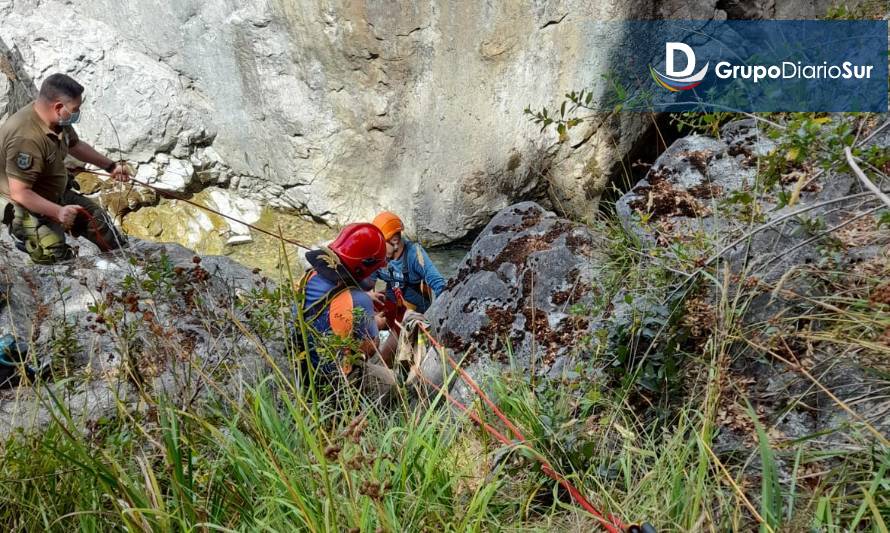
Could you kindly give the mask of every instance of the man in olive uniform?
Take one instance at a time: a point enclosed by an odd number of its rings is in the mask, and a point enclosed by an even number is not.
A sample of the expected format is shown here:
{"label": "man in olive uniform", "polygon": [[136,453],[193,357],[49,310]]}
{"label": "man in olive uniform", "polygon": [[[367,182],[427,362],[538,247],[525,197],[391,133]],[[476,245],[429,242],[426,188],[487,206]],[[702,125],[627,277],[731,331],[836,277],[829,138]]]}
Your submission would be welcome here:
{"label": "man in olive uniform", "polygon": [[11,224],[10,231],[36,263],[49,264],[72,258],[73,250],[65,243],[65,231],[85,237],[105,251],[125,245],[125,239],[102,208],[72,189],[73,184],[64,162],[67,155],[103,169],[121,182],[129,179],[127,167],[102,155],[78,137],[72,126],[79,120],[84,88],[69,76],[57,73],[50,76],[42,83],[37,99],[14,114],[0,128],[0,211],[4,223]]}

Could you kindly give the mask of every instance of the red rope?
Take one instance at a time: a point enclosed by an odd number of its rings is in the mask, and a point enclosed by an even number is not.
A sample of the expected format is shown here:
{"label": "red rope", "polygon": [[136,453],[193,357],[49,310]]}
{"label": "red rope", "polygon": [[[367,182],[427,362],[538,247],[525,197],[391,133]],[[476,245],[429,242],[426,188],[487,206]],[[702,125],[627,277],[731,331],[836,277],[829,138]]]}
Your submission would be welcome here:
{"label": "red rope", "polygon": [[[534,454],[546,475],[561,485],[579,505],[599,521],[603,528],[610,533],[619,533],[625,529],[622,523],[615,515],[605,516],[567,479],[555,470],[547,459],[541,454],[533,449],[520,431],[489,398],[469,375],[447,353],[442,346],[430,333],[426,327],[419,325],[422,331],[436,348],[445,353],[451,366],[458,372],[461,377],[506,426],[516,438]],[[130,177],[130,181],[152,190],[165,197],[172,198],[246,226],[256,231],[276,238],[299,247],[309,248],[300,242],[287,238],[243,221],[168,191]],[[485,422],[476,414],[442,388],[428,380],[418,371],[420,378],[443,395],[462,412],[466,414],[477,424],[504,445],[511,446],[513,444],[507,437]],[[84,172],[104,177],[111,177],[111,175],[83,169]],[[82,211],[90,221],[95,224],[95,218],[84,210]],[[97,237],[101,237],[97,231]]]}
{"label": "red rope", "polygon": [[97,244],[101,252],[107,252],[115,249],[103,237],[96,219],[88,210],[80,206],[76,206],[79,214],[78,216],[82,216],[86,218],[87,222],[91,229]]}
{"label": "red rope", "polygon": [[[519,430],[489,398],[469,375],[454,360],[423,324],[418,324],[419,328],[430,341],[440,352],[445,354],[449,363],[459,374],[464,381],[483,401],[510,430],[516,438],[532,452],[541,465],[543,472],[569,492],[572,498],[596,519],[600,522],[603,528],[610,533],[619,533],[624,530],[624,525],[615,515],[604,515],[567,479],[555,470],[547,459],[541,454],[532,448]],[[418,370],[417,375],[444,395],[463,412],[505,445],[512,444],[502,435],[489,425],[481,420],[478,415],[456,400],[450,394],[428,380]]]}
{"label": "red rope", "polygon": [[425,377],[422,373],[418,372],[417,374],[419,378],[432,387],[438,392],[442,393],[448,400],[464,413],[468,415],[472,420],[482,427],[498,441],[507,446],[512,446],[513,443],[505,436],[490,425],[485,422],[473,411],[461,402],[453,397],[448,391],[443,389],[439,386]]}

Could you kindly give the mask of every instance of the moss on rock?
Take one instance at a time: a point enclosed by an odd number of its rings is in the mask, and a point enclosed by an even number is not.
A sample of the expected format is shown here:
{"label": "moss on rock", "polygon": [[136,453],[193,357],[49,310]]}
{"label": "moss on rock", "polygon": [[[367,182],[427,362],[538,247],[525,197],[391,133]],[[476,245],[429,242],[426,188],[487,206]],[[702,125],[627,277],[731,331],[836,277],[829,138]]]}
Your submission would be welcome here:
{"label": "moss on rock", "polygon": [[[226,255],[243,264],[261,269],[268,276],[278,278],[285,266],[284,254],[294,273],[302,270],[297,247],[287,243],[283,248],[278,238],[255,231],[251,231],[252,242],[234,245],[227,244],[230,233],[229,222],[224,218],[181,201],[163,199],[155,206],[143,208],[124,216],[123,227],[127,234],[158,242],[174,242],[194,250],[200,255]],[[323,225],[306,220],[300,216],[263,207],[259,219],[254,225],[275,233],[280,232],[285,237],[308,245],[333,238],[335,231]],[[205,190],[194,195],[191,200],[202,205],[212,205],[209,192]]]}

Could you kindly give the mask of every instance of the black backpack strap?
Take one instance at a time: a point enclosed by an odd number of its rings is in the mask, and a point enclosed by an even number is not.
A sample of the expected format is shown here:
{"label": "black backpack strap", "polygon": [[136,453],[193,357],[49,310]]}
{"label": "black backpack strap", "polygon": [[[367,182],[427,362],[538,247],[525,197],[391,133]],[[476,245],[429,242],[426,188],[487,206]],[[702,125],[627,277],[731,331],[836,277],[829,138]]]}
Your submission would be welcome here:
{"label": "black backpack strap", "polygon": [[[332,301],[345,291],[350,290],[350,287],[342,283],[338,283],[328,291],[320,298],[304,309],[304,320],[311,324],[315,322],[329,306]],[[302,294],[304,303],[306,296],[306,287],[310,279],[319,274],[313,269],[311,269],[301,278],[299,290]],[[310,318],[307,315],[315,309],[318,306],[318,312]]]}

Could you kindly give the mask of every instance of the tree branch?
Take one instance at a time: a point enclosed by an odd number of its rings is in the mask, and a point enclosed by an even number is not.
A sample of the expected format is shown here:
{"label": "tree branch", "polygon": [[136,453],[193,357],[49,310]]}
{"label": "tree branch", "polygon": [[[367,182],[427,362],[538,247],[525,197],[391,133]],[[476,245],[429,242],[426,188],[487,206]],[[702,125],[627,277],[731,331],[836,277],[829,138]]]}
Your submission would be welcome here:
{"label": "tree branch", "polygon": [[890,196],[882,192],[865,174],[856,163],[849,147],[845,147],[844,150],[848,164],[864,186],[874,194],[885,204],[890,208]]}

